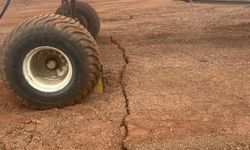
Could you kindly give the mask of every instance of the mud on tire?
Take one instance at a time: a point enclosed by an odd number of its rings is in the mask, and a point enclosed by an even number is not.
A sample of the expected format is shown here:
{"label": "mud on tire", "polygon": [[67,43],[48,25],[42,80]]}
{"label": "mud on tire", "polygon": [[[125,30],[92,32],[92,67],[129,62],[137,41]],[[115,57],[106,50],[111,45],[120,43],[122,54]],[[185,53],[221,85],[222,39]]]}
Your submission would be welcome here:
{"label": "mud on tire", "polygon": [[[100,63],[98,57],[99,53],[95,42],[90,33],[78,22],[68,17],[53,14],[51,15],[42,15],[26,21],[13,30],[4,43],[1,58],[1,74],[3,79],[7,86],[16,94],[20,96],[24,99],[25,104],[31,105],[36,108],[41,108],[60,107],[73,104],[79,101],[84,97],[88,96],[90,92],[92,92],[99,79]],[[65,79],[67,74],[67,80],[63,80]]]}

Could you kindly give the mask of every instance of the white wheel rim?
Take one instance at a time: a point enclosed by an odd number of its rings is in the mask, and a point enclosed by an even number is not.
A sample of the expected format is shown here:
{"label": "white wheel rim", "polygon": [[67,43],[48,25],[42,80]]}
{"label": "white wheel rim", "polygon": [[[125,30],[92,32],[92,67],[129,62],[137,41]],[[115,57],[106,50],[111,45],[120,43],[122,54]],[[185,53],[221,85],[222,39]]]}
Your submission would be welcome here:
{"label": "white wheel rim", "polygon": [[37,90],[43,92],[47,92],[51,93],[53,92],[57,92],[65,88],[70,82],[72,78],[73,74],[72,64],[71,63],[68,57],[60,50],[56,48],[47,46],[42,46],[34,49],[29,52],[24,59],[22,68],[23,74],[26,80],[29,84],[31,86]]}

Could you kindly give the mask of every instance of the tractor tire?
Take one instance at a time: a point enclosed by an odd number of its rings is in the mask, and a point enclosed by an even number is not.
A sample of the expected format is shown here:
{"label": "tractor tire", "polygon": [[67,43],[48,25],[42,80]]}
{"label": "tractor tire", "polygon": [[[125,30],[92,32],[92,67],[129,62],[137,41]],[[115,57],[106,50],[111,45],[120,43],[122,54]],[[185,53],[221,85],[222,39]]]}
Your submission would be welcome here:
{"label": "tractor tire", "polygon": [[[76,17],[81,24],[91,33],[94,38],[96,38],[100,30],[100,20],[98,15],[94,8],[92,7],[87,3],[80,1],[76,1]],[[56,14],[62,15],[62,11],[61,6],[57,9]]]}
{"label": "tractor tire", "polygon": [[22,98],[25,105],[32,106],[37,109],[45,109],[55,107],[62,107],[74,104],[78,102],[90,94],[95,87],[98,81],[100,73],[100,66],[98,49],[94,39],[88,31],[78,22],[73,19],[63,16],[53,14],[51,15],[42,15],[26,21],[13,30],[4,43],[2,51],[1,60],[2,65],[0,70],[3,80],[6,84],[13,92]]}

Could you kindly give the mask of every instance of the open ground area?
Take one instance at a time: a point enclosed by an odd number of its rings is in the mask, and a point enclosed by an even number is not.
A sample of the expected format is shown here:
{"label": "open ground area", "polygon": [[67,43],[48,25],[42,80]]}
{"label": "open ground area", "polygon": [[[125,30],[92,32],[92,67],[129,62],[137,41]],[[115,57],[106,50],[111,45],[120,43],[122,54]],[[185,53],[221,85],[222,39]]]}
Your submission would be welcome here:
{"label": "open ground area", "polygon": [[[102,22],[101,32],[97,38],[97,43],[99,47],[106,80],[106,93],[102,95],[94,94],[79,104],[64,108],[39,111],[23,107],[19,103],[19,98],[12,93],[0,81],[0,149],[25,149],[29,150],[38,149],[123,149],[217,149],[250,149],[250,5],[198,4],[175,0],[89,0],[90,4],[97,10]],[[14,0],[4,18],[0,22],[0,43],[2,44],[8,33],[19,23],[35,15],[53,13],[59,5],[59,1],[42,0],[44,1],[32,0],[22,1]]]}

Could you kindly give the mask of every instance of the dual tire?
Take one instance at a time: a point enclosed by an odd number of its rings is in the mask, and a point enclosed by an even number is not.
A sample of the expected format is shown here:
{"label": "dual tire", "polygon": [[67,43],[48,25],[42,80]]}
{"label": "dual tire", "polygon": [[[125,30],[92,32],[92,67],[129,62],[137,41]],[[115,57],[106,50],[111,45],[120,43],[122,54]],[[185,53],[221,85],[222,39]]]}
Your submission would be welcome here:
{"label": "dual tire", "polygon": [[[93,7],[92,7],[87,3],[81,1],[77,1],[74,3],[76,3],[75,7],[76,11],[76,18],[81,24],[82,25],[89,31],[94,38],[96,38],[100,30],[100,20],[98,15]],[[56,10],[56,14],[60,14],[60,15],[64,14],[62,12],[61,6]]]}
{"label": "dual tire", "polygon": [[[99,79],[100,73],[100,65],[98,48],[93,36],[97,36],[100,25],[96,25],[94,30],[91,29],[91,34],[79,21],[60,15],[53,14],[51,15],[43,15],[35,17],[24,22],[13,30],[9,36],[7,37],[1,50],[1,74],[3,79],[6,84],[12,91],[23,99],[24,104],[37,108],[42,108],[61,107],[74,104],[86,97],[93,91]],[[91,14],[96,13],[91,10]],[[87,23],[91,26],[93,24]],[[87,14],[82,14],[83,16]]]}

